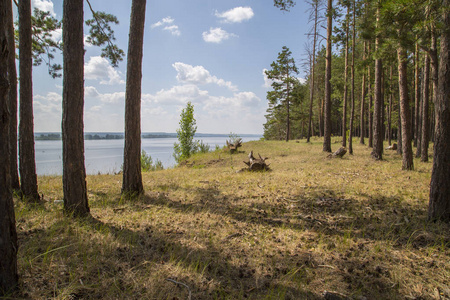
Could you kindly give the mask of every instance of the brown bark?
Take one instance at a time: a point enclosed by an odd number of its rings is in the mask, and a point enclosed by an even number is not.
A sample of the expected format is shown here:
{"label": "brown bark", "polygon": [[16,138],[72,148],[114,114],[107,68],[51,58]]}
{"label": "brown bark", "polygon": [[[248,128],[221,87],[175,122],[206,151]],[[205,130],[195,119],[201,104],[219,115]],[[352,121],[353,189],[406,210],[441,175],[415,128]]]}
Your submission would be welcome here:
{"label": "brown bark", "polygon": [[9,82],[7,64],[9,52],[12,45],[8,44],[6,25],[7,17],[10,12],[8,8],[7,1],[0,1],[0,139],[2,142],[0,144],[0,258],[0,297],[6,294],[16,287],[18,282],[17,261],[17,237],[15,223],[14,205],[13,203],[11,186],[9,144],[10,122],[10,116],[8,104],[8,95],[10,86]]}
{"label": "brown bark", "polygon": [[353,145],[352,141],[353,137],[353,129],[355,105],[355,54],[356,46],[355,48],[356,32],[356,9],[355,0],[353,0],[353,19],[352,46],[352,52],[351,75],[351,111],[350,115],[349,138],[349,154],[353,154]]}
{"label": "brown bark", "polygon": [[332,4],[332,0],[328,0],[327,11],[327,34],[326,57],[326,62],[325,83],[324,116],[324,134],[323,151],[327,152],[331,152],[331,89],[331,73],[332,43],[331,39],[332,33],[332,14],[333,9]]}
{"label": "brown bark", "polygon": [[307,139],[307,143],[311,142],[310,141],[310,138],[312,134],[313,128],[312,124],[313,106],[315,78],[314,74],[315,70],[315,55],[317,36],[318,13],[318,2],[314,2],[314,15],[315,13],[314,22],[314,26],[313,47],[312,64],[310,82],[310,98],[309,119],[308,128]]}
{"label": "brown bark", "polygon": [[19,110],[20,119],[19,126],[19,166],[21,186],[21,191],[24,197],[32,201],[39,201],[40,197],[38,191],[35,158],[33,114],[32,76],[32,42],[31,19],[31,0],[20,0],[18,9],[19,13],[19,62],[20,86],[19,95],[20,99]]}
{"label": "brown bark", "polygon": [[[413,159],[411,132],[411,129],[408,93],[407,70],[407,61],[406,50],[403,49],[401,45],[399,45],[397,50],[398,58],[399,95],[400,107],[401,120],[402,134],[402,148],[403,152],[402,167],[403,170],[414,170]],[[401,37],[401,31],[400,34]]]}
{"label": "brown bark", "polygon": [[[450,34],[450,12],[447,10],[443,10],[443,30],[441,36],[439,71],[439,78],[436,102],[436,119],[434,152],[433,165],[430,187],[430,197],[428,213],[428,219],[433,220],[440,219],[450,223],[450,127]],[[443,7],[450,7],[450,0],[443,0]]]}
{"label": "brown bark", "polygon": [[63,177],[64,209],[66,213],[76,216],[85,216],[89,214],[89,210],[86,183],[86,177],[84,153],[83,113],[84,101],[84,72],[83,17],[83,0],[64,0],[63,7],[63,58],[64,62],[63,71],[63,108],[62,129],[63,151]]}
{"label": "brown bark", "polygon": [[421,111],[422,115],[421,117],[422,121],[421,128],[421,152],[420,154],[422,162],[428,162],[429,133],[429,91],[430,59],[429,55],[425,55],[424,72],[424,77],[423,79],[424,83],[422,103],[422,107]]}
{"label": "brown bark", "polygon": [[388,114],[388,128],[387,132],[388,136],[388,145],[391,145],[392,141],[392,116],[393,96],[393,86],[392,82],[393,78],[393,68],[394,67],[390,66],[389,81],[390,88],[389,95]]}
{"label": "brown bark", "polygon": [[[374,94],[375,92],[373,119],[373,150],[371,155],[374,159],[381,160],[382,158],[383,148],[382,115],[383,103],[384,103],[382,95],[382,79],[383,69],[382,62],[380,58],[376,58],[375,63],[375,81]],[[375,43],[375,51],[379,50],[380,42],[379,36],[377,37]],[[378,22],[379,8],[377,11],[377,28],[378,26]]]}
{"label": "brown bark", "polygon": [[[369,113],[368,122],[369,130],[368,143],[368,147],[372,148],[373,146],[373,93],[372,89],[371,72],[370,63],[367,68],[368,84],[368,92],[369,98],[368,115]],[[368,50],[368,54],[370,57],[370,43],[369,41]]]}
{"label": "brown bark", "polygon": [[420,135],[419,125],[420,123],[420,92],[419,65],[419,47],[417,42],[416,44],[414,58],[414,65],[415,63],[414,74],[415,78],[414,82],[415,94],[414,92],[415,98],[415,111],[414,132],[414,147],[417,147]]}
{"label": "brown bark", "polygon": [[122,193],[134,193],[139,194],[143,192],[140,156],[141,154],[141,90],[142,68],[143,47],[145,16],[146,0],[133,0],[130,21],[130,29],[127,60],[126,100],[125,109],[125,140],[123,180]]}
{"label": "brown bark", "polygon": [[343,147],[347,147],[346,141],[347,119],[347,107],[348,85],[348,56],[349,44],[348,40],[349,30],[349,26],[348,22],[350,11],[350,6],[348,6],[347,9],[347,13],[346,17],[347,23],[345,26],[345,41],[344,64],[344,83],[343,106],[342,129],[342,145]]}
{"label": "brown bark", "polygon": [[5,20],[6,24],[7,35],[9,51],[8,54],[8,61],[7,63],[10,87],[8,96],[8,100],[10,113],[10,143],[9,141],[10,149],[11,184],[13,190],[19,190],[20,188],[18,169],[18,150],[17,146],[18,140],[17,141],[18,131],[18,121],[17,117],[18,105],[17,80],[17,74],[15,58],[15,44],[14,33],[13,18],[12,1],[5,1],[6,8],[8,13]]}
{"label": "brown bark", "polygon": [[[360,144],[364,145],[365,143],[365,108],[366,88],[366,74],[367,73],[363,72],[362,77],[361,99],[360,122]],[[363,61],[367,60],[366,59],[366,41],[364,41],[363,52]]]}

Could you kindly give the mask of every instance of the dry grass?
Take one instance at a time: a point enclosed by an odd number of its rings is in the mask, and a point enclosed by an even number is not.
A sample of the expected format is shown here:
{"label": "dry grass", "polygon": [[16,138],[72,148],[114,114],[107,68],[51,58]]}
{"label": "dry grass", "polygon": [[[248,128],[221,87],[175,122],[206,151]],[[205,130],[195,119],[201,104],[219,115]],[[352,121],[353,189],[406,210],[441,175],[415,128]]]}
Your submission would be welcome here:
{"label": "dry grass", "polygon": [[[146,194],[136,200],[120,196],[121,175],[100,175],[87,177],[92,219],[73,220],[62,216],[62,204],[54,201],[62,198],[61,177],[39,177],[39,186],[46,200],[42,206],[34,206],[16,200],[16,216],[19,239],[19,270],[21,278],[21,291],[12,297],[43,299],[187,299],[190,291],[194,299],[323,299],[323,291],[334,291],[353,299],[450,299],[450,226],[442,223],[428,223],[426,219],[431,164],[415,161],[415,172],[401,171],[401,158],[395,153],[385,153],[385,160],[380,162],[370,159],[370,149],[355,142],[355,155],[337,159],[326,159],[320,139],[310,144],[291,142],[252,142],[244,144],[239,154],[231,155],[222,151],[196,156],[183,167],[143,174]],[[235,172],[246,166],[242,163],[250,150],[268,157],[273,171],[256,173]],[[171,279],[189,286],[178,285],[166,279]],[[335,142],[333,150],[340,146]]]}

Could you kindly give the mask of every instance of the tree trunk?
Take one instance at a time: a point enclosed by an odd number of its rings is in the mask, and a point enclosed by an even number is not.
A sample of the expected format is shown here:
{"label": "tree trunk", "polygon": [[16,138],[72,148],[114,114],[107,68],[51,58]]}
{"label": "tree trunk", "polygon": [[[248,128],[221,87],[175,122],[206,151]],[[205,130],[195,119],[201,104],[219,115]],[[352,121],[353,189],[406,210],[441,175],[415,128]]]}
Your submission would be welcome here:
{"label": "tree trunk", "polygon": [[393,77],[393,68],[391,65],[390,67],[389,83],[390,87],[389,97],[388,114],[388,132],[387,130],[388,136],[388,144],[391,145],[392,141],[392,116],[393,96],[393,83],[392,85]]}
{"label": "tree trunk", "polygon": [[354,112],[355,100],[355,70],[354,66],[355,62],[355,52],[356,46],[355,48],[356,30],[356,9],[355,0],[353,0],[353,20],[352,47],[352,53],[351,76],[351,111],[350,116],[349,139],[349,154],[353,155],[353,148],[352,144],[353,132]]}
{"label": "tree trunk", "polygon": [[413,137],[414,135],[414,147],[417,147],[420,133],[419,129],[420,107],[420,88],[419,81],[420,83],[419,74],[419,48],[418,43],[416,43],[415,50],[414,58],[414,62],[415,66],[414,71],[415,81],[414,79],[415,97],[415,113],[414,132]]}
{"label": "tree trunk", "polygon": [[0,297],[8,293],[17,286],[18,282],[17,259],[17,237],[15,223],[14,203],[12,197],[10,170],[10,157],[9,152],[10,148],[9,144],[10,140],[9,136],[10,130],[10,115],[8,103],[8,95],[10,86],[7,65],[10,51],[14,49],[14,45],[8,44],[7,33],[6,27],[10,25],[8,16],[11,12],[7,3],[8,1],[0,1],[0,139],[2,142],[0,144],[0,258]]}
{"label": "tree trunk", "polygon": [[315,70],[315,54],[316,46],[317,34],[318,12],[318,2],[313,2],[315,6],[314,7],[314,15],[315,13],[314,22],[314,28],[313,47],[312,64],[310,80],[311,80],[310,85],[310,100],[309,117],[308,130],[307,139],[307,143],[311,142],[310,141],[310,138],[312,134],[313,129],[312,122],[313,106],[314,92],[315,78],[314,74]]}
{"label": "tree trunk", "polygon": [[347,23],[345,26],[345,41],[344,64],[344,83],[343,106],[342,129],[342,147],[347,147],[346,143],[347,135],[346,137],[347,123],[347,107],[348,85],[348,56],[349,44],[348,40],[349,30],[349,26],[348,22],[350,11],[350,5],[348,5],[346,19]]}
{"label": "tree trunk", "polygon": [[18,121],[17,117],[18,105],[17,80],[17,75],[15,57],[15,45],[12,1],[5,1],[7,12],[5,21],[6,23],[6,27],[9,51],[8,54],[8,60],[7,64],[10,87],[8,96],[8,100],[10,113],[10,134],[9,132],[10,140],[9,144],[10,146],[10,155],[11,177],[11,185],[13,190],[19,190],[20,188],[18,169],[18,150],[17,146],[18,142],[17,138],[18,134]]}
{"label": "tree trunk", "polygon": [[423,82],[424,80],[424,85],[422,102],[422,106],[421,113],[422,111],[421,142],[421,162],[428,162],[429,130],[429,91],[430,59],[429,55],[425,55],[424,75]]}
{"label": "tree trunk", "polygon": [[[375,61],[375,94],[373,122],[373,150],[371,156],[377,160],[381,160],[383,151],[382,118],[383,101],[382,94],[382,78],[383,68],[381,59],[377,58]],[[376,39],[375,51],[379,50],[380,44],[379,36]],[[378,26],[379,12],[379,8],[377,11],[377,28]]]}
{"label": "tree trunk", "polygon": [[328,0],[327,13],[327,34],[326,57],[326,65],[325,82],[325,86],[324,123],[324,134],[323,151],[327,152],[331,152],[331,97],[331,73],[332,43],[331,39],[332,33],[332,17],[333,13],[332,0]]}
{"label": "tree trunk", "polygon": [[290,103],[289,96],[290,98],[289,91],[289,81],[287,84],[286,91],[287,89],[286,106],[287,115],[286,118],[286,134],[285,141],[288,142],[290,138]]}
{"label": "tree trunk", "polygon": [[[433,220],[440,219],[450,223],[450,127],[450,35],[450,14],[449,10],[443,10],[443,25],[442,29],[440,51],[439,74],[438,90],[435,107],[436,107],[436,119],[434,152],[433,165],[430,187],[430,197],[428,215],[428,219]],[[450,0],[443,0],[442,7],[450,7]]]}
{"label": "tree trunk", "polygon": [[398,111],[397,128],[398,133],[397,134],[397,143],[398,145],[397,150],[397,154],[398,154],[402,155],[403,151],[402,142],[402,132],[401,121],[401,117],[400,110],[401,110],[400,106],[400,102],[399,100],[398,107]]}
{"label": "tree trunk", "polygon": [[140,157],[141,153],[141,90],[142,68],[143,47],[145,16],[146,4],[146,0],[133,0],[130,21],[130,30],[128,47],[127,64],[126,96],[125,119],[125,140],[123,180],[122,193],[134,193],[139,194],[143,192],[143,188]]}
{"label": "tree trunk", "polygon": [[[413,160],[411,132],[410,113],[409,109],[407,73],[407,60],[406,49],[405,51],[400,44],[397,49],[398,59],[399,95],[401,119],[402,135],[402,148],[403,152],[402,169],[405,170],[414,170]],[[401,31],[399,36],[401,36]]]}
{"label": "tree trunk", "polygon": [[[368,143],[368,147],[371,148],[373,147],[373,95],[372,91],[371,70],[370,65],[369,63],[367,69],[368,77],[368,85],[369,105],[368,109],[369,117],[368,124],[369,130]],[[370,43],[369,41],[368,50],[368,55],[370,58]]]}
{"label": "tree trunk", "polygon": [[83,15],[83,0],[64,0],[63,7],[63,58],[64,62],[63,71],[63,109],[62,128],[63,150],[63,177],[64,209],[66,213],[76,216],[84,216],[89,214],[89,210],[86,185],[86,176],[84,154],[83,112],[84,102],[84,58]]}
{"label": "tree trunk", "polygon": [[[365,117],[364,119],[365,113],[365,107],[366,87],[366,74],[367,73],[363,72],[362,77],[361,99],[360,122],[360,144],[363,145],[365,144],[365,138],[364,140],[365,132]],[[363,61],[366,61],[366,41],[364,41],[363,52]]]}
{"label": "tree trunk", "polygon": [[20,0],[18,9],[19,13],[19,57],[20,87],[20,98],[19,113],[20,117],[19,130],[19,156],[20,162],[19,166],[20,170],[21,189],[23,196],[32,201],[39,201],[40,197],[38,193],[37,179],[35,161],[35,155],[33,121],[33,106],[32,83],[32,42],[31,19],[31,4],[30,0]]}

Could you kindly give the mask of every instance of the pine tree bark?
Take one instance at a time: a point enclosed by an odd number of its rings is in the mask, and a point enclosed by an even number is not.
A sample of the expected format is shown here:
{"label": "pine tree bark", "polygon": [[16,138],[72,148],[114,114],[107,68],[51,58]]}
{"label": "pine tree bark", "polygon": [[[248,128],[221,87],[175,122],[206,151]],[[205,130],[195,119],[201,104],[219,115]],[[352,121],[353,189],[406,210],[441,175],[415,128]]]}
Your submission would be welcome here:
{"label": "pine tree bark", "polygon": [[414,147],[418,146],[419,137],[420,133],[419,129],[420,115],[420,92],[419,65],[419,48],[418,43],[416,43],[414,57],[414,74],[415,78],[414,83],[415,94],[414,92],[415,98],[415,111],[414,132]]}
{"label": "pine tree bark", "polygon": [[10,116],[8,99],[9,87],[8,64],[9,52],[15,47],[8,43],[6,27],[10,25],[6,23],[9,18],[8,16],[11,12],[6,2],[11,1],[0,1],[0,139],[2,142],[0,144],[0,258],[0,297],[6,294],[16,287],[18,283],[17,260],[17,237],[15,223],[15,217],[11,186],[10,165],[10,148],[9,144],[10,140],[9,136],[10,132]]}
{"label": "pine tree bark", "polygon": [[62,129],[63,151],[63,177],[64,209],[67,214],[77,217],[85,216],[89,214],[89,210],[86,183],[86,177],[84,151],[84,130],[83,118],[84,96],[84,64],[83,9],[83,0],[64,0],[63,7],[63,58],[64,62],[63,67],[63,108]]}
{"label": "pine tree bark", "polygon": [[328,0],[327,9],[327,34],[326,57],[326,62],[325,83],[324,116],[324,134],[323,151],[327,152],[331,152],[331,96],[331,74],[332,44],[331,38],[332,34],[332,17],[333,13],[332,0]]}
{"label": "pine tree bark", "polygon": [[429,133],[429,85],[430,79],[429,81],[430,75],[430,59],[429,55],[425,55],[424,72],[424,79],[423,77],[424,84],[421,113],[422,113],[421,120],[422,118],[421,135],[421,162],[428,162]]}
{"label": "pine tree bark", "polygon": [[343,106],[342,111],[343,109],[342,126],[342,147],[347,147],[346,141],[347,137],[346,135],[347,125],[347,109],[348,87],[348,59],[349,43],[348,39],[349,33],[349,21],[350,7],[348,4],[346,19],[347,21],[345,25],[345,41],[344,64],[344,85],[343,102]]}
{"label": "pine tree bark", "polygon": [[123,180],[122,193],[134,193],[139,194],[143,192],[143,187],[141,171],[141,163],[140,159],[141,153],[141,92],[142,67],[143,47],[145,16],[146,0],[133,0],[130,22],[130,28],[127,61],[127,66],[125,120],[125,140]]}
{"label": "pine tree bark", "polygon": [[[435,137],[433,166],[430,187],[430,197],[428,213],[428,219],[433,220],[440,219],[450,223],[450,127],[450,34],[450,12],[447,10],[443,10],[443,30],[441,36],[440,52],[439,73],[438,92],[435,106],[436,116]],[[443,0],[442,7],[450,7],[450,0]]]}
{"label": "pine tree bark", "polygon": [[353,128],[355,109],[355,56],[356,46],[355,48],[356,36],[356,7],[355,0],[353,0],[353,14],[352,37],[352,52],[351,75],[351,110],[350,115],[349,138],[349,154],[353,154]]}
{"label": "pine tree bark", "polygon": [[[367,73],[363,72],[362,77],[361,99],[360,116],[360,144],[363,145],[365,144],[365,108],[366,88],[366,74]],[[366,59],[366,41],[364,41],[363,52],[363,60],[365,63]]]}
{"label": "pine tree bark", "polygon": [[10,49],[8,53],[8,59],[7,64],[10,87],[8,96],[8,100],[10,112],[10,134],[9,132],[10,140],[9,144],[10,146],[10,155],[11,177],[11,185],[13,190],[19,190],[20,188],[18,169],[18,150],[17,146],[18,142],[17,135],[18,137],[18,121],[17,117],[18,105],[17,80],[17,74],[15,58],[15,46],[14,29],[13,18],[12,1],[5,1],[7,10],[6,25],[8,45]]}
{"label": "pine tree bark", "polygon": [[[400,109],[401,118],[402,136],[402,147],[403,153],[402,158],[402,170],[414,170],[413,159],[411,132],[411,124],[410,117],[408,93],[407,70],[407,61],[406,50],[403,49],[401,45],[399,45],[397,50],[398,60],[399,93]],[[401,36],[401,31],[399,36]]]}
{"label": "pine tree bark", "polygon": [[[368,146],[369,148],[373,148],[373,94],[372,89],[371,70],[370,65],[369,63],[367,68],[368,86],[369,103],[368,112],[369,115],[368,120],[369,132],[368,141]],[[368,50],[368,56],[370,57],[371,50],[370,43],[369,41]]]}
{"label": "pine tree bark", "polygon": [[310,141],[310,138],[312,134],[313,128],[312,120],[313,110],[314,89],[315,87],[315,78],[314,74],[315,70],[315,56],[316,46],[317,36],[318,14],[318,2],[316,1],[312,3],[314,3],[314,15],[315,13],[314,22],[314,26],[313,47],[312,64],[310,81],[310,100],[309,117],[308,130],[307,139],[307,143],[311,142]]}
{"label": "pine tree bark", "polygon": [[[373,124],[373,150],[371,154],[372,157],[377,160],[382,160],[383,146],[382,113],[383,105],[384,101],[382,96],[382,78],[383,70],[382,61],[380,58],[376,58],[375,63],[375,84],[374,91],[375,97],[374,101]],[[377,36],[375,43],[375,51],[379,50],[380,44],[380,40]],[[379,12],[379,8],[377,11],[377,28],[378,26]]]}
{"label": "pine tree bark", "polygon": [[19,13],[19,71],[20,77],[19,82],[20,86],[19,95],[20,98],[19,111],[20,120],[19,125],[19,166],[21,186],[21,191],[24,197],[32,201],[39,201],[40,197],[38,191],[35,158],[33,114],[32,69],[32,42],[31,19],[31,0],[20,0],[18,9]]}

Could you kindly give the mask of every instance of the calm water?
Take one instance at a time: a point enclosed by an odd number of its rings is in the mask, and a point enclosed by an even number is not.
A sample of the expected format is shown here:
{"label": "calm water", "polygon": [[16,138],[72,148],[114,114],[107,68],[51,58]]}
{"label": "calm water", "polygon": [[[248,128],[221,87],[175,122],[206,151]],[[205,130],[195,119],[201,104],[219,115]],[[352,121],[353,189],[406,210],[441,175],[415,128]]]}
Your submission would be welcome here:
{"label": "calm water", "polygon": [[[87,174],[110,173],[114,173],[120,171],[123,160],[123,154],[124,140],[85,140],[85,164]],[[52,141],[35,141],[36,159],[37,175],[62,175],[62,141]],[[165,168],[171,167],[175,165],[175,161],[173,157],[173,146],[177,139],[175,138],[155,138],[153,139],[142,139],[141,147],[152,157],[153,161],[159,159],[163,164]],[[204,137],[200,139],[206,144],[210,144],[212,151],[217,144],[221,147],[226,144],[226,137]],[[248,137],[242,136],[243,142],[258,139],[256,136]]]}

